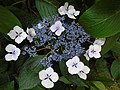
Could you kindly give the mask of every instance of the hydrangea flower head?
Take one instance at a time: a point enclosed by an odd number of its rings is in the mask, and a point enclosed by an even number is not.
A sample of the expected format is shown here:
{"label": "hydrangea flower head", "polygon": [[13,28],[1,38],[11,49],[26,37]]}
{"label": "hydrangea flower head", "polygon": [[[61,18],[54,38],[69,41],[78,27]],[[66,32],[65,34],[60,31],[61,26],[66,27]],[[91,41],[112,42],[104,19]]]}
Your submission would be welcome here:
{"label": "hydrangea flower head", "polygon": [[24,30],[18,26],[16,26],[12,29],[14,30],[12,30],[6,35],[10,36],[11,39],[15,39],[15,42],[19,44],[27,37],[26,31],[25,33]]}
{"label": "hydrangea flower head", "polygon": [[54,72],[53,68],[50,67],[45,70],[43,70],[39,72],[39,77],[41,81],[42,79],[41,84],[46,88],[50,88],[54,87],[54,82],[57,82],[59,78],[58,74],[55,72]]}
{"label": "hydrangea flower head", "polygon": [[5,60],[8,61],[14,60],[15,62],[17,60],[19,55],[20,55],[20,49],[16,47],[16,46],[12,44],[8,44],[5,49],[5,50],[9,53],[5,55]]}

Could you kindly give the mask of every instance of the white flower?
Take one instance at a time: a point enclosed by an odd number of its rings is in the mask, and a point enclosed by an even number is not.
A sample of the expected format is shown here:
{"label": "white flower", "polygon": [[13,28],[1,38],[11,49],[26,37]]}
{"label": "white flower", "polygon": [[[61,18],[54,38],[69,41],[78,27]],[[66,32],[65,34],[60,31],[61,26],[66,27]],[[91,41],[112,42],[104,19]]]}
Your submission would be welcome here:
{"label": "white flower", "polygon": [[85,80],[87,79],[87,75],[85,74],[88,74],[90,72],[90,68],[88,66],[84,66],[82,70],[78,73],[79,77]]}
{"label": "white flower", "polygon": [[83,69],[84,64],[81,62],[80,61],[79,57],[78,56],[74,56],[73,58],[68,60],[66,63],[66,64],[68,68],[68,72],[73,75],[73,74],[77,74],[79,71]]}
{"label": "white flower", "polygon": [[11,39],[15,39],[15,42],[19,44],[27,37],[26,31],[25,33],[24,30],[18,26],[16,26],[12,29],[14,30],[12,30],[6,35],[9,35]]}
{"label": "white flower", "polygon": [[58,11],[60,14],[61,15],[65,15],[67,12],[68,6],[68,2],[66,2],[63,7],[62,5],[58,10]]}
{"label": "white flower", "polygon": [[57,21],[56,23],[55,21],[55,25],[54,23],[50,28],[50,29],[53,33],[54,31],[57,36],[58,36],[62,35],[60,34],[66,29],[61,25],[63,24],[59,21]]}
{"label": "white flower", "polygon": [[31,44],[31,42],[32,42],[34,37],[36,34],[34,29],[32,28],[27,28],[27,32],[28,34],[27,38]]}
{"label": "white flower", "polygon": [[104,45],[104,44],[106,40],[105,38],[98,38],[100,39],[96,39],[93,44],[96,44],[101,46]]}
{"label": "white flower", "polygon": [[88,54],[89,52],[89,51],[88,49],[84,55],[85,57],[89,62],[90,58]]}
{"label": "white flower", "polygon": [[19,55],[20,55],[20,49],[16,47],[16,46],[12,44],[8,44],[5,49],[5,50],[9,53],[5,55],[6,62],[7,61],[11,61],[12,60],[16,61],[17,60]]}
{"label": "white flower", "polygon": [[96,58],[100,58],[102,56],[100,54],[101,48],[102,47],[96,44],[92,45],[90,45],[89,48],[89,53],[88,54],[90,58],[94,58],[92,57]]}
{"label": "white flower", "polygon": [[68,2],[66,2],[63,7],[62,5],[58,10],[58,13],[59,11],[60,15],[63,15],[67,14],[69,18],[74,19],[76,19],[75,16],[78,16],[80,12],[81,11],[76,11],[74,7],[75,6],[69,5],[68,7]]}
{"label": "white flower", "polygon": [[70,5],[68,8],[68,12],[67,13],[68,17],[72,19],[76,19],[75,16],[79,15],[80,11],[76,11],[74,8],[74,6]]}
{"label": "white flower", "polygon": [[46,88],[50,88],[54,87],[54,82],[57,82],[59,78],[58,74],[55,72],[54,71],[50,66],[49,68],[48,68],[45,70],[43,70],[39,72],[39,77],[41,81],[42,79],[41,84]]}

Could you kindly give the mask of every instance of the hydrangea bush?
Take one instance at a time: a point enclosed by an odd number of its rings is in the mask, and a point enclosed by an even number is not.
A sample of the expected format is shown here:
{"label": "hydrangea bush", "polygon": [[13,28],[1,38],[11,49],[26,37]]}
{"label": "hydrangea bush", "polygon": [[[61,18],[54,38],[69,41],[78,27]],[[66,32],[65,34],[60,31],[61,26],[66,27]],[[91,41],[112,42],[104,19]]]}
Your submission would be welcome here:
{"label": "hydrangea bush", "polygon": [[[58,89],[63,90],[119,90],[120,80],[120,58],[119,56],[120,52],[120,43],[119,39],[120,37],[119,32],[120,32],[118,23],[120,23],[120,11],[120,0],[92,0],[88,1],[82,0],[67,0],[66,2],[61,0],[36,0],[10,1],[6,5],[6,1],[1,1],[0,12],[0,40],[1,38],[0,44],[1,48],[0,53],[1,54],[0,59],[0,82],[0,90],[54,90]],[[19,5],[23,5],[21,9]]]}

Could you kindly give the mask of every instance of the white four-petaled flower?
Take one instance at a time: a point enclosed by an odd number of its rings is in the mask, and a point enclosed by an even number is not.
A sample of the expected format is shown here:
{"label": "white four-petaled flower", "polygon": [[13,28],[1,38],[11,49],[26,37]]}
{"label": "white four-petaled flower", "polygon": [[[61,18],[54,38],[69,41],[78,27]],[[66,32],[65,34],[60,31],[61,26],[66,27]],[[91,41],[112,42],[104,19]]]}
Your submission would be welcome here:
{"label": "white four-petaled flower", "polygon": [[96,44],[101,46],[104,45],[104,44],[106,40],[105,38],[99,38],[95,40],[93,44]]}
{"label": "white four-petaled flower", "polygon": [[15,62],[17,60],[19,55],[20,55],[20,49],[16,47],[16,46],[12,44],[8,44],[5,49],[5,50],[9,53],[5,55],[5,60],[8,61],[14,60]]}
{"label": "white four-petaled flower", "polygon": [[61,25],[63,24],[59,21],[56,21],[55,24],[53,24],[50,28],[50,29],[53,33],[54,31],[57,36],[58,36],[62,35],[60,34],[66,29]]}
{"label": "white four-petaled flower", "polygon": [[81,71],[80,70],[78,74],[80,78],[84,79],[85,81],[87,79],[87,75],[90,71],[90,68],[87,66],[83,66],[83,69]]}
{"label": "white four-petaled flower", "polygon": [[15,42],[19,44],[27,37],[26,31],[25,33],[24,30],[18,26],[16,26],[12,29],[14,30],[12,30],[6,35],[9,35],[11,39],[15,39]]}
{"label": "white four-petaled flower", "polygon": [[69,18],[74,19],[76,19],[75,16],[78,16],[80,12],[81,11],[76,11],[74,7],[75,6],[69,5],[68,7],[68,2],[66,2],[63,7],[62,5],[58,10],[58,13],[59,11],[60,15],[63,15],[67,14]]}
{"label": "white four-petaled flower", "polygon": [[85,81],[87,79],[87,75],[90,71],[90,68],[89,67],[84,65],[85,64],[81,62],[78,56],[74,56],[73,58],[68,60],[66,63],[67,67],[68,67],[68,71],[71,75],[76,74],[78,74],[80,78],[84,79]]}
{"label": "white four-petaled flower", "polygon": [[50,88],[54,87],[54,82],[57,82],[59,78],[58,74],[55,72],[54,72],[53,68],[50,67],[45,70],[43,70],[39,72],[39,77],[41,81],[42,79],[41,84],[46,88]]}
{"label": "white four-petaled flower", "polygon": [[79,57],[78,56],[74,56],[73,58],[68,60],[66,63],[66,64],[68,68],[68,72],[73,75],[73,74],[77,74],[79,71],[83,69],[84,64],[81,62],[80,61]]}
{"label": "white four-petaled flower", "polygon": [[32,42],[34,37],[36,34],[34,29],[32,28],[27,28],[27,33],[28,33],[27,38],[31,44],[31,42]]}
{"label": "white four-petaled flower", "polygon": [[94,58],[92,57],[96,58],[100,58],[102,56],[100,54],[101,48],[102,47],[96,44],[92,45],[89,46],[89,50],[88,54],[90,58]]}

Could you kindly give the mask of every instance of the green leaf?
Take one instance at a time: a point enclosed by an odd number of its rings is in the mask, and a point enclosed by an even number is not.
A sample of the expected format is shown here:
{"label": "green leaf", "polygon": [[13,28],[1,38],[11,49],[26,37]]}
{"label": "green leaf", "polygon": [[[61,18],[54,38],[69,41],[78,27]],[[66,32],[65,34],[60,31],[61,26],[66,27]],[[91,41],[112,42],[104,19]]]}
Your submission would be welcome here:
{"label": "green leaf", "polygon": [[0,86],[0,90],[15,90],[14,87],[14,81],[10,82],[8,82],[8,83],[2,86]]}
{"label": "green leaf", "polygon": [[78,75],[70,75],[68,72],[67,67],[64,60],[63,60],[59,62],[59,65],[61,72],[66,79],[75,85],[79,86],[80,87],[86,86],[87,88],[87,86],[84,81],[80,79]]}
{"label": "green leaf", "polygon": [[45,90],[45,88],[43,86],[39,85],[37,85],[37,86],[31,89],[26,89],[29,90]]}
{"label": "green leaf", "polygon": [[106,90],[106,89],[103,83],[99,81],[93,81],[93,84],[100,90]]}
{"label": "green leaf", "polygon": [[38,85],[40,82],[38,72],[39,74],[39,71],[43,69],[43,67],[40,62],[40,60],[44,57],[42,56],[36,56],[38,57],[30,58],[23,64],[23,65],[19,73],[20,73],[18,79],[19,86],[19,90],[26,89],[30,89]]}
{"label": "green leaf", "polygon": [[[57,5],[60,5],[56,2],[58,1],[52,0],[35,0],[37,9],[38,9],[40,16],[43,18],[55,15],[57,12],[57,8],[58,10]],[[53,3],[54,1],[54,5]]]}
{"label": "green leaf", "polygon": [[118,34],[117,34],[114,36],[107,38],[107,39],[104,46],[102,48],[101,54],[103,55],[107,53],[115,44],[119,38],[120,37],[120,33]]}
{"label": "green leaf", "polygon": [[4,62],[6,61],[2,59],[0,59],[0,73],[6,71],[8,66],[8,63]]}
{"label": "green leaf", "polygon": [[116,53],[120,54],[120,42],[116,42],[112,49],[110,50]]}
{"label": "green leaf", "polygon": [[90,86],[90,90],[100,90],[94,86]]}
{"label": "green leaf", "polygon": [[1,33],[5,33],[5,34],[9,32],[15,25],[17,25],[21,26],[21,23],[20,22],[15,15],[13,15],[10,11],[5,8],[1,6],[0,7],[0,31]]}
{"label": "green leaf", "polygon": [[59,80],[65,83],[66,84],[71,84],[71,82],[67,80],[63,75],[62,78],[61,76]]}
{"label": "green leaf", "polygon": [[114,78],[119,78],[120,80],[120,60],[114,60],[111,67],[111,73]]}
{"label": "green leaf", "polygon": [[118,33],[119,31],[120,33],[120,24],[119,26],[120,20],[120,0],[101,0],[99,1],[92,6],[92,7],[85,11],[81,17],[80,16],[79,22],[85,29],[86,31],[94,37],[98,37],[100,38],[112,36]]}

